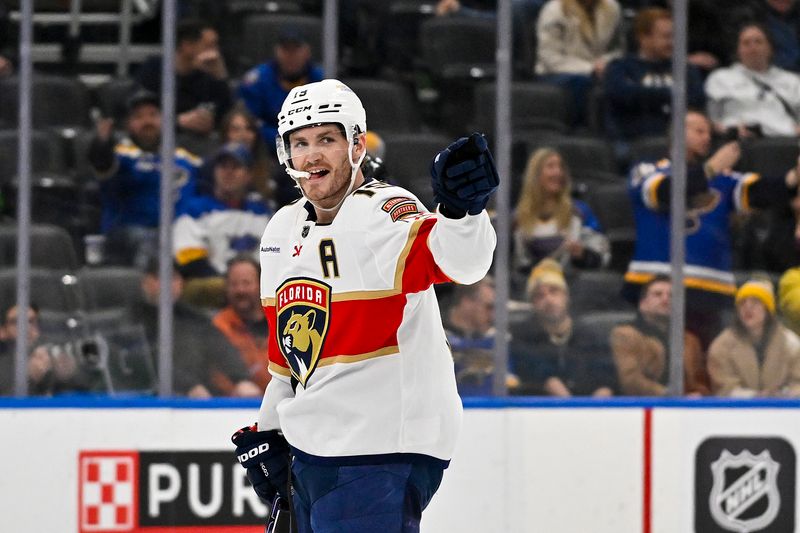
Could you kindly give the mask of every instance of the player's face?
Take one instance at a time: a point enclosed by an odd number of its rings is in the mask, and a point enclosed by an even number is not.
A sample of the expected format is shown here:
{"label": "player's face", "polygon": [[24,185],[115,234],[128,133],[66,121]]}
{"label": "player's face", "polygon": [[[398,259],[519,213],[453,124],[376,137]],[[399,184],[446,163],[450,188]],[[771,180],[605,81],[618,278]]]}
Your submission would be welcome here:
{"label": "player's face", "polygon": [[763,303],[758,299],[754,297],[748,297],[740,301],[737,306],[737,314],[741,322],[749,332],[762,332],[767,316],[767,310]]}
{"label": "player's face", "polygon": [[566,176],[561,158],[558,154],[553,154],[545,161],[539,178],[541,186],[546,193],[550,195],[558,195],[563,191],[566,184]]}
{"label": "player's face", "polygon": [[[321,207],[328,208],[336,206],[346,193],[349,186],[352,169],[349,160],[347,139],[336,124],[324,124],[322,125],[305,128],[289,134],[289,155],[294,169],[311,173],[311,177],[299,179],[299,183],[306,197]],[[364,149],[363,135],[353,149],[353,160],[357,161]]]}
{"label": "player's face", "polygon": [[260,285],[258,273],[254,265],[245,262],[241,262],[233,265],[228,272],[226,286],[226,292],[227,300],[239,316],[251,319],[256,315],[261,314]]}
{"label": "player's face", "polygon": [[711,145],[712,136],[711,131],[711,125],[706,117],[697,113],[688,113],[685,120],[686,142],[687,153],[691,159],[695,159],[704,158],[709,152]]}
{"label": "player's face", "polygon": [[218,195],[225,197],[235,195],[244,195],[246,192],[251,182],[251,172],[247,167],[232,157],[225,157],[218,162],[214,167],[214,174],[215,190]]}
{"label": "player's face", "polygon": [[643,316],[656,318],[666,318],[670,316],[671,294],[671,284],[667,281],[654,283],[648,287],[647,293],[639,304],[639,310]]}
{"label": "player's face", "polygon": [[771,52],[771,47],[765,34],[757,26],[750,26],[741,31],[738,41],[737,54],[742,64],[748,68],[755,70],[764,70],[769,67]]}
{"label": "player's face", "polygon": [[149,148],[158,144],[161,130],[161,114],[158,107],[148,104],[143,104],[135,108],[130,114],[128,118],[128,131],[138,144]]}
{"label": "player's face", "polygon": [[562,288],[552,284],[542,283],[537,286],[532,295],[532,305],[537,316],[546,321],[551,322],[559,322],[567,316],[568,297],[566,291]]}

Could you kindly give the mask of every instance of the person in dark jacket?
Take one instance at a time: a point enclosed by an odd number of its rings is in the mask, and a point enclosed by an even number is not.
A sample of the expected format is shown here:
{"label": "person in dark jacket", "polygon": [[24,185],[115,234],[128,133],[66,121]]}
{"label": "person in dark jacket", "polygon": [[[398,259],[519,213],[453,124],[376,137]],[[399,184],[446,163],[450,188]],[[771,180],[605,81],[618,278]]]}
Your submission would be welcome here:
{"label": "person in dark jacket", "polygon": [[[634,21],[634,31],[638,46],[638,52],[610,62],[605,71],[605,91],[607,102],[607,132],[617,140],[628,142],[639,137],[651,135],[663,135],[667,132],[671,116],[672,81],[673,25],[670,12],[660,8],[646,8],[639,12]],[[701,72],[690,64],[687,71],[687,100],[690,108],[703,108],[705,99]]]}
{"label": "person in dark jacket", "polygon": [[[227,81],[227,73],[219,51],[217,31],[210,24],[195,20],[185,20],[178,24],[176,40],[175,63],[175,108],[177,124],[181,131],[189,132],[202,137],[208,136],[233,104]],[[139,86],[153,93],[160,94],[162,65],[161,56],[149,58],[137,72],[136,81]]]}
{"label": "person in dark jacket", "polygon": [[521,323],[512,328],[510,350],[513,367],[521,383],[513,394],[546,395],[560,397],[583,396],[607,397],[612,395],[616,387],[615,369],[609,353],[607,340],[574,320],[569,311],[569,290],[561,267],[557,261],[548,258],[543,260],[532,269],[528,282],[527,292],[534,310],[532,320]]}
{"label": "person in dark jacket", "polygon": [[[261,397],[263,391],[249,379],[248,372],[235,349],[219,331],[213,326],[208,318],[183,303],[176,300],[173,317],[173,386],[174,394],[196,398],[207,398],[221,393],[214,386],[215,372],[224,375],[234,386],[230,395],[244,397]],[[142,299],[129,307],[128,318],[133,324],[140,324],[144,327],[151,354],[155,357],[154,366],[158,368],[158,303],[160,284],[157,260],[150,260],[144,272],[142,279]],[[171,288],[174,299],[178,299],[183,289],[183,279],[177,269],[173,269]]]}

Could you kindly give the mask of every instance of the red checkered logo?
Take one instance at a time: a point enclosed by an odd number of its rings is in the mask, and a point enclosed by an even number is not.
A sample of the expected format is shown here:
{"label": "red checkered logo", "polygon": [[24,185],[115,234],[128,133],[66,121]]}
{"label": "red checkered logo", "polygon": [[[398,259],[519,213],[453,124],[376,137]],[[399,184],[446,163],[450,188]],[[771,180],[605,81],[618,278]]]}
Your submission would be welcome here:
{"label": "red checkered logo", "polygon": [[87,533],[133,531],[138,520],[136,515],[138,495],[138,452],[81,452],[79,460],[79,481],[80,533]]}

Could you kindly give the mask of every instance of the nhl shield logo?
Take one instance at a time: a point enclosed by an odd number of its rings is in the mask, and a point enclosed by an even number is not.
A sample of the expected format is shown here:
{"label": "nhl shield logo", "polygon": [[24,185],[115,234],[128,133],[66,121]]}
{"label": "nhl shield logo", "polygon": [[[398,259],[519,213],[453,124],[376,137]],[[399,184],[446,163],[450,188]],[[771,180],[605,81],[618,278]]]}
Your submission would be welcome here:
{"label": "nhl shield logo", "polygon": [[277,331],[276,332],[278,345],[289,366],[292,376],[304,387],[318,365],[328,327],[330,315],[331,287],[321,281],[305,278],[293,278],[283,283],[276,292]]}
{"label": "nhl shield logo", "polygon": [[718,525],[726,530],[741,533],[748,533],[761,530],[771,524],[779,513],[781,501],[777,481],[780,464],[773,460],[768,449],[756,455],[747,450],[735,455],[724,449],[718,459],[711,464],[713,483],[709,498],[711,516]]}

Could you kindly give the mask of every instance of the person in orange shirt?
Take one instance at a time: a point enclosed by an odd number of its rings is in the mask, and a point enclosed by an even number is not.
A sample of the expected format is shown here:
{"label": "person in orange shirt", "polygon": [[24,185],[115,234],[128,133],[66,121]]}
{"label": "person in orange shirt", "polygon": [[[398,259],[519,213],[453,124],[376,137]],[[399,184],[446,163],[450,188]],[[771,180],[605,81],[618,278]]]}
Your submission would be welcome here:
{"label": "person in orange shirt", "polygon": [[[239,351],[243,360],[249,371],[250,379],[264,390],[270,379],[270,375],[267,370],[268,361],[267,352],[268,325],[261,306],[260,293],[260,265],[250,256],[237,256],[229,261],[225,280],[227,305],[214,316],[213,323]],[[223,391],[226,387],[224,376],[215,376],[215,382]]]}

